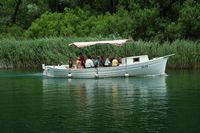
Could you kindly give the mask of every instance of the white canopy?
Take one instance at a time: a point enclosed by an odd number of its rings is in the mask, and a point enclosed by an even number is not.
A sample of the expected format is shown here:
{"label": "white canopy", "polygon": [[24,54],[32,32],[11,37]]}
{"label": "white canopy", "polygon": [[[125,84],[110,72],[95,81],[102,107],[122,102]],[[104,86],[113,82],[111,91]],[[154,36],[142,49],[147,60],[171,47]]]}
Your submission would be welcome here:
{"label": "white canopy", "polygon": [[123,39],[119,40],[115,40],[103,41],[99,41],[85,42],[75,42],[68,45],[71,46],[77,46],[75,47],[81,48],[90,46],[100,44],[110,44],[118,46],[121,46],[129,40],[127,39]]}

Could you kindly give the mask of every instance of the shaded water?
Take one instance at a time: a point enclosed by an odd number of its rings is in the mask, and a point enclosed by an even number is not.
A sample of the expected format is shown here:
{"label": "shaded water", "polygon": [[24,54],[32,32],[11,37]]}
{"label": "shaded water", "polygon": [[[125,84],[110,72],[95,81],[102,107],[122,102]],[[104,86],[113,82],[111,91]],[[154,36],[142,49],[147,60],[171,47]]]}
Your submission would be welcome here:
{"label": "shaded water", "polygon": [[122,78],[104,79],[58,79],[60,78],[52,79],[42,78],[41,73],[27,72],[29,73],[19,72],[0,71],[0,133],[11,132],[18,133],[27,132],[43,133],[70,132],[140,132],[155,133],[157,132],[164,133],[162,132],[171,133],[175,132],[180,133],[196,133],[200,132],[200,126],[199,128],[200,118],[200,72],[196,71],[188,71],[168,72],[168,76]]}

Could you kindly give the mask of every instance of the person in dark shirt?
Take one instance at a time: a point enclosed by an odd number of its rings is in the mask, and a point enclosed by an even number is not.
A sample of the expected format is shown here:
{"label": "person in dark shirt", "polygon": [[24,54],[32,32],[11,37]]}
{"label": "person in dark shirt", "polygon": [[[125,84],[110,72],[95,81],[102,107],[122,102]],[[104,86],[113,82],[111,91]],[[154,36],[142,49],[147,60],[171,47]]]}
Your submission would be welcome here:
{"label": "person in dark shirt", "polygon": [[99,67],[100,65],[100,57],[98,55],[94,63],[95,67]]}
{"label": "person in dark shirt", "polygon": [[69,59],[69,68],[72,68],[73,66],[73,58],[71,56]]}

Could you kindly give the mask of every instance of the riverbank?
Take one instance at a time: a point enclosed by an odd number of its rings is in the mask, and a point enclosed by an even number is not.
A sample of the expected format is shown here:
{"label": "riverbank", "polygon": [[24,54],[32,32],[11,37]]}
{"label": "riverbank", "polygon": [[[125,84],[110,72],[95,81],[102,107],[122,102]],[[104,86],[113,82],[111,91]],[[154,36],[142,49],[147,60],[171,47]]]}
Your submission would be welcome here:
{"label": "riverbank", "polygon": [[[95,47],[90,47],[82,49],[78,49],[70,47],[66,44],[76,41],[84,41],[99,40],[103,39],[91,38],[44,38],[42,39],[28,40],[24,40],[6,39],[0,40],[0,57],[1,67],[7,68],[11,66],[15,69],[30,69],[41,68],[41,64],[50,64],[54,65],[61,64],[66,64],[68,61],[68,59],[71,55],[75,61],[78,54],[80,51],[86,55],[90,54],[91,55],[96,55]],[[166,41],[167,42],[160,43],[156,41],[144,42],[146,41],[131,41],[127,43],[126,47],[122,46],[121,48],[112,46],[98,46],[98,55],[104,55],[113,57],[114,56],[125,56],[142,55],[147,54],[151,58],[165,55],[170,54],[174,54],[176,55],[170,58],[167,65],[167,68],[178,69],[200,69],[200,42],[196,41],[197,42],[185,40],[176,40],[170,43]]]}

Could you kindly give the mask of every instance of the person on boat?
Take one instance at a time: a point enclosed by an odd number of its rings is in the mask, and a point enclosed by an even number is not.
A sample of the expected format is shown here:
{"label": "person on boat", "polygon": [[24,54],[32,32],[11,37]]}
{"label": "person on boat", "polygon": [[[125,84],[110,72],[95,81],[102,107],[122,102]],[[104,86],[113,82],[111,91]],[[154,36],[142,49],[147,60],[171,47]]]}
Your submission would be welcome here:
{"label": "person on boat", "polygon": [[94,63],[95,67],[99,67],[100,65],[100,56],[97,56],[97,57]]}
{"label": "person on boat", "polygon": [[112,61],[112,66],[114,66],[114,67],[119,65],[119,63],[117,59],[115,57]]}
{"label": "person on boat", "polygon": [[94,66],[94,64],[90,55],[89,55],[85,62],[85,67],[88,68],[93,68]]}
{"label": "person on boat", "polygon": [[83,67],[84,69],[85,67],[85,57],[84,56],[80,51],[79,55],[80,61],[81,59],[81,63]]}
{"label": "person on boat", "polygon": [[102,56],[104,55],[100,56],[100,64],[99,64],[102,68],[104,65],[104,56]]}
{"label": "person on boat", "polygon": [[104,66],[107,67],[111,66],[111,63],[108,57],[107,57],[104,63]]}
{"label": "person on boat", "polygon": [[82,64],[81,59],[79,56],[77,59],[76,65],[77,69],[82,69],[83,68]]}
{"label": "person on boat", "polygon": [[71,56],[69,59],[69,68],[72,68],[73,66],[73,58]]}
{"label": "person on boat", "polygon": [[121,64],[122,62],[122,57],[118,57],[118,63]]}

